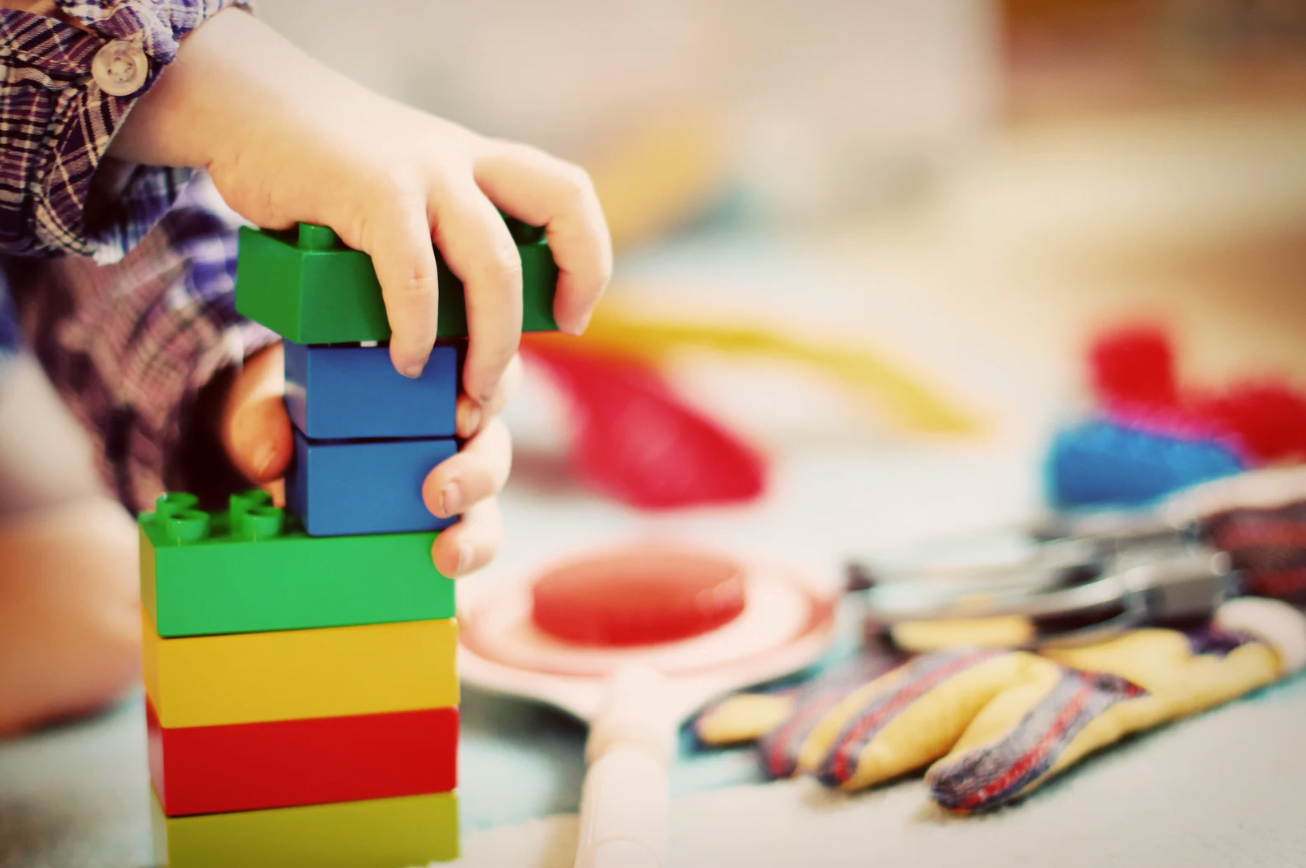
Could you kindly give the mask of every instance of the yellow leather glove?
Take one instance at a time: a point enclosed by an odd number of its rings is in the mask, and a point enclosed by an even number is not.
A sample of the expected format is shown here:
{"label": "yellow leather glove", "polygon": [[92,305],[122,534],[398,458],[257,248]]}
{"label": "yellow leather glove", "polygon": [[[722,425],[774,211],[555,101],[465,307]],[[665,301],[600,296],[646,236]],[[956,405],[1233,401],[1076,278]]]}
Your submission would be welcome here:
{"label": "yellow leather glove", "polygon": [[1225,702],[1270,683],[1306,664],[1306,617],[1283,602],[1247,597],[1223,605],[1210,628],[1193,634],[1163,629],[1140,629],[1096,645],[1034,652],[967,648],[925,654],[868,683],[786,696],[738,695],[705,712],[696,723],[699,737],[710,745],[758,739],[766,773],[775,777],[809,773],[833,787],[852,792],[927,766],[926,778],[934,799],[944,807],[964,812],[988,809],[1025,794],[1084,757],[1128,735]]}

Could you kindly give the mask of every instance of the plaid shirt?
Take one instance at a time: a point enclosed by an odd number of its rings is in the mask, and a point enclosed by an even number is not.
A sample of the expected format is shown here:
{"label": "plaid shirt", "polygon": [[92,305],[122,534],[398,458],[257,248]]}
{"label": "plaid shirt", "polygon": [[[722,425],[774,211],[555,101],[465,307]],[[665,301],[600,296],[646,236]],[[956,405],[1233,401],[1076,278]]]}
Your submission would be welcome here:
{"label": "plaid shirt", "polygon": [[[0,358],[17,350],[19,331],[98,445],[105,475],[127,507],[138,510],[165,487],[189,487],[197,468],[179,461],[181,441],[189,436],[196,394],[219,373],[276,337],[236,316],[233,301],[237,216],[225,206],[205,176],[182,169],[125,165],[104,157],[107,146],[133,103],[175,57],[180,39],[232,0],[58,0],[32,12],[0,11],[0,278]],[[111,40],[127,40],[142,49],[150,64],[146,84],[135,94],[118,98],[101,91],[90,71],[95,54]]]}

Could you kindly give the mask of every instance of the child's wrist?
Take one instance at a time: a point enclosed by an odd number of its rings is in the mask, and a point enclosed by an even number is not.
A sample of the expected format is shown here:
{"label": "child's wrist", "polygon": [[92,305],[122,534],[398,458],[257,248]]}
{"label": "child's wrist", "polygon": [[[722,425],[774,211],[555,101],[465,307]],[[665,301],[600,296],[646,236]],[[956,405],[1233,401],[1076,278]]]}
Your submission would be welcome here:
{"label": "child's wrist", "polygon": [[266,106],[293,85],[298,51],[241,7],[231,6],[216,13],[182,40],[175,60],[162,71],[151,90],[138,99],[109,147],[109,155],[124,161],[141,164],[205,168],[231,154],[241,152],[268,113]]}

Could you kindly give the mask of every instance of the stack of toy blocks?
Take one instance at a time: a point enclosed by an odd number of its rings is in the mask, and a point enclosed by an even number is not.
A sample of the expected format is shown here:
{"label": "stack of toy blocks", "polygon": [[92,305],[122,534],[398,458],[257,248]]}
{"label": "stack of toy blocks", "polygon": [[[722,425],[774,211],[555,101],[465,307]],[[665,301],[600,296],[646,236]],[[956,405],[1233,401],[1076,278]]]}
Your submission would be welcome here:
{"label": "stack of toy blocks", "polygon": [[[140,518],[144,656],[157,864],[181,868],[397,868],[457,857],[456,753],[459,735],[453,583],[432,566],[431,546],[446,521],[435,518],[421,502],[421,483],[432,468],[455,452],[455,409],[466,317],[462,286],[440,263],[440,339],[421,378],[407,379],[393,370],[385,344],[390,332],[370,259],[322,227],[302,225],[294,234],[242,230],[237,281],[237,308],[285,337],[287,406],[295,426],[295,459],[287,484],[287,509],[276,508],[264,491],[233,495],[224,513],[201,510],[193,494],[169,493]],[[509,221],[523,259],[524,331],[550,331],[557,267],[539,230]]]}

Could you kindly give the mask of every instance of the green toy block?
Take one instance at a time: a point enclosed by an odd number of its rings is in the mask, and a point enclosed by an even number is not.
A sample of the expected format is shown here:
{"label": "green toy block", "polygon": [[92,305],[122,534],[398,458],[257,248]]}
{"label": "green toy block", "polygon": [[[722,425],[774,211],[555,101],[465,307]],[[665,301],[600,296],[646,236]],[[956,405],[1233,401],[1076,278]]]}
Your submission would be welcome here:
{"label": "green toy block", "polygon": [[[290,341],[305,345],[389,340],[391,334],[379,284],[369,255],[344,246],[334,232],[326,227],[300,223],[297,232],[277,232],[241,227],[239,241],[235,305],[241,314],[268,327]],[[523,298],[522,332],[556,331],[553,303],[559,271],[541,229],[508,219],[522,262]],[[461,338],[469,335],[463,286],[436,251],[439,287],[437,339]]]}
{"label": "green toy block", "polygon": [[314,538],[307,536],[292,515],[272,506],[267,492],[255,491],[233,496],[227,513],[198,511],[194,495],[173,492],[159,497],[155,512],[142,514],[138,520],[141,544],[141,596],[159,636],[174,637],[303,629],[450,618],[455,615],[454,582],[437,571],[430,556],[436,532]]}
{"label": "green toy block", "polygon": [[150,792],[154,865],[165,868],[400,868],[456,859],[459,854],[458,806],[455,793],[446,793],[180,817],[165,817],[156,794]]}

